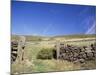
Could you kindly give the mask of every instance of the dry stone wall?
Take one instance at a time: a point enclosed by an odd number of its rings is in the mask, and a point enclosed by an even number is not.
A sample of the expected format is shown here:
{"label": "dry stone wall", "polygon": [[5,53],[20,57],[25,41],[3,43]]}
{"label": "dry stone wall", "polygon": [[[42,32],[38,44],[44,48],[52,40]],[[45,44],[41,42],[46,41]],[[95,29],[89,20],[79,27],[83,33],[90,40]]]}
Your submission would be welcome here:
{"label": "dry stone wall", "polygon": [[[56,57],[60,57],[57,59],[66,60],[72,62],[78,62],[83,63],[87,60],[95,60],[96,58],[96,44],[95,43],[88,46],[84,46],[80,47],[72,45],[68,45],[60,44],[59,49],[59,56]],[[56,50],[56,52],[58,48],[57,46]]]}

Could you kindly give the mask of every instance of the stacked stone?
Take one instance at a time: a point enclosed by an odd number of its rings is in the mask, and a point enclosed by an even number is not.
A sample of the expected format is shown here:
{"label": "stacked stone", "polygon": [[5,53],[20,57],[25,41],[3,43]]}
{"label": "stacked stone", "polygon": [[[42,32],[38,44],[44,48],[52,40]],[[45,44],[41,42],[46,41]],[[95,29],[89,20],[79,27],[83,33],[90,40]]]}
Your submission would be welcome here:
{"label": "stacked stone", "polygon": [[87,60],[95,60],[96,54],[96,45],[94,44],[89,45],[91,46],[84,46],[80,47],[71,45],[64,46],[64,44],[61,44],[60,47],[60,52],[59,59],[66,60],[67,60],[71,62],[78,62],[83,63]]}
{"label": "stacked stone", "polygon": [[18,55],[17,53],[18,51],[18,42],[14,41],[12,41],[11,44],[11,63],[13,63],[16,59]]}

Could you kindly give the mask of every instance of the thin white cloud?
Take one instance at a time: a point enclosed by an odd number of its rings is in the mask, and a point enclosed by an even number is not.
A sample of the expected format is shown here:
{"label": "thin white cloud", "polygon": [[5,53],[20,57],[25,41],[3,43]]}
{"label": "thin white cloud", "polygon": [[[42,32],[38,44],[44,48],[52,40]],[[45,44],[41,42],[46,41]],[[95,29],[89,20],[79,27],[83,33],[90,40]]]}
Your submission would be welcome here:
{"label": "thin white cloud", "polygon": [[82,16],[84,14],[88,11],[88,8],[86,8],[82,10],[78,15],[78,16]]}
{"label": "thin white cloud", "polygon": [[96,31],[96,22],[94,22],[92,26],[86,31],[86,34],[94,34]]}
{"label": "thin white cloud", "polygon": [[54,24],[48,24],[50,25],[46,25],[48,26],[44,28],[43,32],[44,36],[50,29],[53,25]]}

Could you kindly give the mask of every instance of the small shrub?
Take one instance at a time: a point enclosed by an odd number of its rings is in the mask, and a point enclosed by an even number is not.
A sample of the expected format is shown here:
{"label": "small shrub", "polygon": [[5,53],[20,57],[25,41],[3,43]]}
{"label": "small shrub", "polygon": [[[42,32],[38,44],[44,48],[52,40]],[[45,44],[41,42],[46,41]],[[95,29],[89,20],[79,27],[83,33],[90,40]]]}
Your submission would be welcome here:
{"label": "small shrub", "polygon": [[37,55],[37,59],[52,59],[53,57],[53,49],[42,49],[42,51],[41,49]]}

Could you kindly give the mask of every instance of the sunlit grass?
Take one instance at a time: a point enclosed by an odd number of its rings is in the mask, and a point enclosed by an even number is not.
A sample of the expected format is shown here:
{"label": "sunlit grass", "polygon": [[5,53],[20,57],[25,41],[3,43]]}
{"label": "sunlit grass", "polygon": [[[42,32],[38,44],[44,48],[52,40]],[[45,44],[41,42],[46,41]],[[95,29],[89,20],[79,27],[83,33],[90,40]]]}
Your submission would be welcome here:
{"label": "sunlit grass", "polygon": [[[24,55],[24,61],[21,61],[21,63],[16,62],[13,64],[12,64],[11,68],[12,66],[12,73],[27,73],[42,72],[46,72],[61,71],[68,71],[79,70],[94,69],[95,69],[96,65],[96,62],[94,61],[88,61],[84,64],[80,64],[80,63],[75,64],[71,62],[69,62],[65,60],[66,61],[62,60],[53,60],[55,59],[48,60],[44,60],[36,59],[36,57],[39,51],[44,48],[52,48],[54,47],[56,42],[54,41],[49,42],[51,41],[39,41],[41,42],[36,41],[38,42],[34,41],[36,42],[27,43],[25,48]],[[85,45],[90,45],[90,44],[95,42],[95,40],[91,41],[87,41],[71,42],[64,42],[67,44],[82,46]]]}

